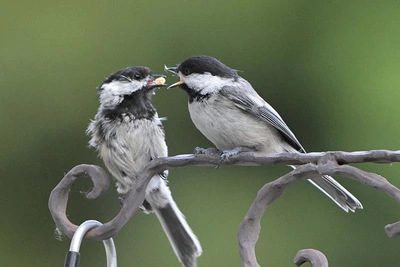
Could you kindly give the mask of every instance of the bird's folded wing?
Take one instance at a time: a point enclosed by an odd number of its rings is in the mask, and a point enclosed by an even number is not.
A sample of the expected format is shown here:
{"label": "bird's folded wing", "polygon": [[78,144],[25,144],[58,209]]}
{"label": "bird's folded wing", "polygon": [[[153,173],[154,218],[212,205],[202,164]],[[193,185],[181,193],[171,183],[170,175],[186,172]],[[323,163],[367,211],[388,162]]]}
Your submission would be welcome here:
{"label": "bird's folded wing", "polygon": [[220,90],[221,95],[227,98],[233,102],[237,107],[249,113],[266,122],[272,126],[277,129],[287,143],[288,142],[294,148],[301,153],[305,153],[305,150],[292,132],[283,120],[275,110],[267,103],[252,89],[252,92],[243,93],[243,90],[239,90],[239,88],[225,87]]}

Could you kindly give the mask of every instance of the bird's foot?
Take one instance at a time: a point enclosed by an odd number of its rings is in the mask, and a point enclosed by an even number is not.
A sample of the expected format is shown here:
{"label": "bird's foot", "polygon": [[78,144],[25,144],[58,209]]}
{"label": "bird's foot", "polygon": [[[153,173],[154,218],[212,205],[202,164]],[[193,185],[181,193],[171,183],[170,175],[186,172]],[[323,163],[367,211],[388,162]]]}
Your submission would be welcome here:
{"label": "bird's foot", "polygon": [[[220,150],[216,148],[211,148],[203,149],[205,148],[196,147],[194,151],[194,154],[197,155],[221,155],[223,152]],[[216,165],[215,168],[219,168],[219,165]]]}
{"label": "bird's foot", "polygon": [[244,152],[252,152],[257,151],[256,147],[249,147],[239,146],[241,147],[236,147],[230,150],[224,150],[222,154],[221,155],[221,161],[229,161],[229,158],[233,156],[237,155]]}
{"label": "bird's foot", "polygon": [[211,148],[203,149],[205,148],[196,147],[194,151],[195,156],[196,155],[200,155],[202,154],[211,155],[220,154],[222,153],[219,149],[215,148]]}
{"label": "bird's foot", "polygon": [[120,206],[123,207],[124,205],[125,196],[121,196],[123,197],[118,197],[119,203],[120,201]]}
{"label": "bird's foot", "polygon": [[145,214],[149,214],[153,212],[153,210],[150,204],[147,200],[144,200],[143,204],[139,207]]}

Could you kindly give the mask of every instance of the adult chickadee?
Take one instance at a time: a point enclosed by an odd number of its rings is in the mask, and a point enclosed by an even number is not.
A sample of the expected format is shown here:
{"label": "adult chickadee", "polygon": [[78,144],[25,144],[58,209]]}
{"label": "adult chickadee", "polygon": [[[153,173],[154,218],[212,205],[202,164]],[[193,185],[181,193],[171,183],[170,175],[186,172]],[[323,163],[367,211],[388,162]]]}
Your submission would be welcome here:
{"label": "adult chickadee", "polygon": [[[153,75],[149,68],[140,66],[122,69],[110,75],[98,88],[100,106],[94,120],[89,125],[87,132],[91,137],[90,146],[96,148],[108,169],[117,181],[117,193],[124,194],[135,185],[139,174],[149,163],[153,159],[167,156],[167,147],[163,127],[156,110],[151,103],[151,98],[154,93],[155,88],[165,85],[165,79],[160,75]],[[197,257],[201,256],[202,250],[199,241],[187,223],[184,217],[171,196],[171,192],[166,183],[168,172],[164,171],[153,177],[148,185],[142,209],[146,212],[154,212],[158,218],[180,262],[186,267],[197,266]]]}
{"label": "adult chickadee", "polygon": [[[296,152],[305,153],[304,149],[295,136],[277,112],[262,98],[258,95],[249,82],[238,75],[236,71],[228,67],[213,57],[207,56],[194,56],[184,61],[176,67],[170,68],[165,67],[167,71],[173,72],[180,77],[180,81],[168,87],[168,89],[179,86],[186,91],[189,97],[188,106],[191,118],[197,129],[219,149],[224,152],[223,156],[228,157],[242,151],[252,151],[262,154],[289,152]],[[309,181],[324,193],[346,212],[350,210],[354,212],[357,208],[362,209],[362,203],[330,176],[325,175],[320,178],[310,179]]]}

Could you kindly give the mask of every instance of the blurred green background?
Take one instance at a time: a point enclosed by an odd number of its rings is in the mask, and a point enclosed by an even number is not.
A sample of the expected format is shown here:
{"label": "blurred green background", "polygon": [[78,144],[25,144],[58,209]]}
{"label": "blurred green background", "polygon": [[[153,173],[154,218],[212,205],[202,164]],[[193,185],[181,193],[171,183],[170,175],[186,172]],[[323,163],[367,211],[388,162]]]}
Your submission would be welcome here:
{"label": "blurred green background", "polygon": [[[84,132],[98,105],[95,88],[113,71],[132,65],[147,65],[156,73],[163,73],[163,64],[174,65],[193,55],[204,54],[213,56],[240,72],[282,116],[308,151],[398,149],[400,127],[397,119],[400,95],[400,1],[275,1],[271,0],[245,1],[27,1],[3,1],[0,13],[1,40],[0,45],[0,118],[2,130],[0,162],[3,183],[0,190],[1,229],[0,256],[3,266],[62,266],[70,240],[57,241],[54,237],[54,225],[47,207],[49,193],[68,170],[80,163],[103,164],[94,151],[87,148],[88,139]],[[399,261],[400,240],[386,237],[384,226],[400,219],[399,205],[386,195],[353,181],[338,177],[349,190],[361,200],[365,208],[353,214],[346,214],[309,184],[304,182],[292,186],[281,199],[268,210],[262,221],[262,230],[257,248],[259,263],[263,266],[293,266],[292,260],[297,250],[311,247],[323,251],[333,266],[395,266]],[[240,266],[236,236],[238,226],[261,186],[290,170],[284,166],[261,167],[184,168],[171,171],[169,178],[174,197],[201,241],[204,252],[199,259],[199,266]],[[137,213],[115,238],[120,266],[180,266],[155,216]],[[188,115],[186,94],[179,90],[159,90],[153,101],[160,115],[168,117],[165,126],[170,155],[191,153],[196,146],[207,147],[212,146],[194,127]],[[86,201],[78,192],[91,186],[81,181],[72,190],[68,213],[71,220],[79,224],[87,219],[110,220],[119,211],[119,203],[114,188],[98,200]],[[81,266],[106,266],[104,251],[101,242],[85,242],[82,246]],[[399,187],[400,164],[386,165],[364,164],[358,167],[381,174]],[[171,84],[177,78],[168,76]]]}

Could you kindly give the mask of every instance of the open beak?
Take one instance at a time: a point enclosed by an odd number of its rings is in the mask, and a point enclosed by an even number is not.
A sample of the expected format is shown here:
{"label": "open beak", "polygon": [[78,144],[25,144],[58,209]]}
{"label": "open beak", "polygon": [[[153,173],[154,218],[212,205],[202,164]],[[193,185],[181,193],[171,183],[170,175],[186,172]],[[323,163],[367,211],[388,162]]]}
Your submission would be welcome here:
{"label": "open beak", "polygon": [[146,86],[148,89],[152,89],[156,87],[159,87],[166,86],[165,81],[166,83],[165,75],[155,74],[153,74],[148,81]]}
{"label": "open beak", "polygon": [[[177,67],[167,67],[165,64],[164,66],[164,70],[172,73],[176,75],[179,75],[177,69]],[[177,82],[167,87],[167,89],[170,89],[178,86],[184,83],[181,77],[180,76],[180,80]]]}
{"label": "open beak", "polygon": [[174,74],[177,74],[178,70],[177,72],[177,67],[167,67],[165,64],[164,66],[164,70],[170,72]]}

